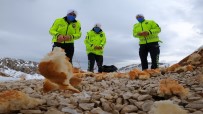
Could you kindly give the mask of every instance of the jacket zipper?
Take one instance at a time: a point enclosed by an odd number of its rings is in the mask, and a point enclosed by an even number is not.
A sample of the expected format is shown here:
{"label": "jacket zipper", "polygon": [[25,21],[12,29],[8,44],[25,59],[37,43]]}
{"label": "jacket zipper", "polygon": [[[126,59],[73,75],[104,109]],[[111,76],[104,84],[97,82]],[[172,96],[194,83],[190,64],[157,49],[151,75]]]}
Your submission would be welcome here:
{"label": "jacket zipper", "polygon": [[[143,32],[143,27],[141,22],[141,27]],[[146,42],[147,45],[147,41],[146,37],[144,37]]]}
{"label": "jacket zipper", "polygon": [[[67,35],[69,24],[67,21],[68,26],[67,24],[66,36]],[[65,41],[64,42],[65,44]]]}

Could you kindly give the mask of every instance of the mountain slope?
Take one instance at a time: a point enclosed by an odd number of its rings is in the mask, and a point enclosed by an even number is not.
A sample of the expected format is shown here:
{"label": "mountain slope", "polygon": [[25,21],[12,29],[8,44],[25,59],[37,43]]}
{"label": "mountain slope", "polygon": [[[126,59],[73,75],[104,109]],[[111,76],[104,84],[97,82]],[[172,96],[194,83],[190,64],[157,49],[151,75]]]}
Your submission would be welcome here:
{"label": "mountain slope", "polygon": [[[142,69],[141,64],[133,64],[123,67],[119,68],[118,71],[121,72],[127,72],[131,71],[131,70],[136,68],[137,69],[141,70]],[[163,67],[164,68],[169,67],[169,64],[167,63],[159,63],[159,67]],[[150,68],[151,67],[151,63],[149,61],[148,67]]]}
{"label": "mountain slope", "polygon": [[10,69],[23,72],[29,74],[34,74],[39,72],[37,70],[38,64],[37,62],[30,61],[26,61],[21,59],[5,58],[1,58],[0,61],[0,68],[5,69]]}
{"label": "mountain slope", "polygon": [[38,63],[36,62],[30,61],[26,61],[21,59],[5,58],[1,58],[0,61],[0,73],[1,79],[0,81],[6,81],[15,80],[19,80],[19,78],[27,80],[30,79],[44,79],[43,76],[41,76],[38,72]]}

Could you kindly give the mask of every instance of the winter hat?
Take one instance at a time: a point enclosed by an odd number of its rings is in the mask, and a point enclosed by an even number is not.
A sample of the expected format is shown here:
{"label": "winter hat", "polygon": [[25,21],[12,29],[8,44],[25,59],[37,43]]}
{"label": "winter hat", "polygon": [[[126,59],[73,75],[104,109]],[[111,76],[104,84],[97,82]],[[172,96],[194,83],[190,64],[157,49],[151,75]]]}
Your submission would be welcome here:
{"label": "winter hat", "polygon": [[77,11],[73,10],[69,10],[67,14],[68,15],[78,16],[77,15]]}
{"label": "winter hat", "polygon": [[137,13],[136,18],[141,17],[145,18],[144,17],[144,15],[142,14],[138,14]]}
{"label": "winter hat", "polygon": [[101,28],[101,24],[97,23],[93,26],[96,27],[97,27]]}

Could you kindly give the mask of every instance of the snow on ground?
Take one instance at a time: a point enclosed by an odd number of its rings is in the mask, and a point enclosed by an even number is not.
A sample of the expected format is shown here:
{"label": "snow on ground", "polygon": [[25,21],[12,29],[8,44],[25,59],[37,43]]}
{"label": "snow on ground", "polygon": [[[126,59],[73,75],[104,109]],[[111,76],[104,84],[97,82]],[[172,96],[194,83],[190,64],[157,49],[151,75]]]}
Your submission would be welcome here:
{"label": "snow on ground", "polygon": [[1,77],[0,75],[0,82],[7,82],[19,80],[19,78],[7,77]]}
{"label": "snow on ground", "polygon": [[199,47],[198,51],[203,49],[203,45]]}
{"label": "snow on ground", "polygon": [[25,73],[20,71],[16,71],[11,69],[0,69],[0,71],[8,75],[9,76],[11,77],[4,77],[0,76],[0,82],[10,81],[14,81],[24,78],[25,80],[36,79],[44,79],[44,77],[42,75],[38,74],[33,74],[33,75]]}

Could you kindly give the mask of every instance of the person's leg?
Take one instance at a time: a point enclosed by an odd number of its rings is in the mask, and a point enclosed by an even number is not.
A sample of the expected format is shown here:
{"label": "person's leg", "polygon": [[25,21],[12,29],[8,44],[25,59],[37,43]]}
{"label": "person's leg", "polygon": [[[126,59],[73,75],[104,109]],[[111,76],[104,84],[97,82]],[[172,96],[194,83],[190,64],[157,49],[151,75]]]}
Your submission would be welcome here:
{"label": "person's leg", "polygon": [[74,53],[74,43],[66,43],[68,44],[63,44],[63,48],[65,51],[66,55],[69,59],[69,61],[72,65],[72,60]]}
{"label": "person's leg", "polygon": [[61,47],[62,49],[62,44],[57,42],[54,42],[53,46],[52,47],[52,52],[54,48],[55,47]]}
{"label": "person's leg", "polygon": [[103,56],[101,55],[96,55],[95,57],[97,64],[98,68],[98,72],[101,73],[102,71],[103,60]]}
{"label": "person's leg", "polygon": [[89,53],[88,56],[88,71],[93,72],[94,72],[94,68],[95,60],[95,55],[93,53]]}
{"label": "person's leg", "polygon": [[149,50],[151,58],[152,63],[151,68],[151,69],[155,69],[159,67],[159,57],[160,51],[159,47],[160,47],[158,43],[158,42],[154,43],[153,43],[149,45]]}
{"label": "person's leg", "polygon": [[147,45],[143,44],[141,45],[140,46],[139,51],[139,55],[141,60],[142,70],[148,69],[148,62],[147,58],[148,54],[148,49]]}

